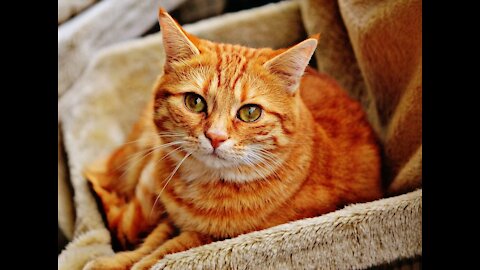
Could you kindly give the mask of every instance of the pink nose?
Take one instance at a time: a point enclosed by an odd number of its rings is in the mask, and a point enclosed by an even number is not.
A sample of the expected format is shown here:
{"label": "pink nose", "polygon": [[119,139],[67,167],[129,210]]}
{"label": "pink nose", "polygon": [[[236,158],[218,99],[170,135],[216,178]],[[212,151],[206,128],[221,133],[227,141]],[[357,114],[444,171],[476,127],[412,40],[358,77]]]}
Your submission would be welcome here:
{"label": "pink nose", "polygon": [[212,130],[208,130],[205,135],[210,141],[213,148],[215,149],[219,147],[221,143],[222,143],[228,139],[228,135],[224,132],[222,131]]}

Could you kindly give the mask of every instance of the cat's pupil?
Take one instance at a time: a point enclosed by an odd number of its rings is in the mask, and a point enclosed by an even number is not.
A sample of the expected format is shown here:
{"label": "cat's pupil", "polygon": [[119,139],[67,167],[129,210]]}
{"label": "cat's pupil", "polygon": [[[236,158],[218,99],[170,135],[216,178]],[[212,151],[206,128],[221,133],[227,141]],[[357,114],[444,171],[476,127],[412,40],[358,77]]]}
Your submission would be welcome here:
{"label": "cat's pupil", "polygon": [[239,119],[245,122],[252,122],[256,120],[260,117],[261,113],[261,109],[256,105],[245,105],[238,111],[237,116]]}
{"label": "cat's pupil", "polygon": [[200,96],[196,94],[192,93],[187,93],[185,97],[185,103],[188,109],[189,109],[194,112],[199,113],[205,110],[206,104],[203,98]]}

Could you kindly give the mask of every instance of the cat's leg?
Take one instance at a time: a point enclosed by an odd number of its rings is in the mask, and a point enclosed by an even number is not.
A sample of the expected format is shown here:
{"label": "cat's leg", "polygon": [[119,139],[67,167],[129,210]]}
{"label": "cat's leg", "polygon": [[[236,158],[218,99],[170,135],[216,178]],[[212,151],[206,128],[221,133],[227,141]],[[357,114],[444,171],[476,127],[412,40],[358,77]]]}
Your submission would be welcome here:
{"label": "cat's leg", "polygon": [[125,249],[130,246],[138,244],[140,239],[140,235],[151,231],[158,223],[160,215],[163,210],[161,204],[157,203],[153,209],[153,203],[156,199],[155,188],[151,183],[152,175],[154,160],[154,156],[162,154],[158,151],[151,151],[152,147],[157,143],[146,131],[143,134],[141,127],[135,127],[129,139],[130,143],[126,143],[122,145],[113,152],[108,157],[100,159],[86,166],[83,173],[90,183],[101,201],[108,225],[109,229]]}
{"label": "cat's leg", "polygon": [[[154,215],[145,214],[146,210],[145,201],[136,197],[134,197],[128,201],[117,193],[115,192],[108,191],[94,181],[91,181],[94,191],[101,199],[108,224],[109,229],[119,242],[123,248],[138,244],[140,240],[140,235],[148,232],[153,229],[154,224],[158,224],[159,218],[159,214],[156,210]],[[161,209],[161,204],[156,207]]]}
{"label": "cat's leg", "polygon": [[175,228],[172,223],[168,221],[165,221],[158,225],[147,237],[140,247],[132,251],[119,252],[112,256],[98,258],[87,264],[83,270],[125,270],[130,269],[130,267],[152,252],[156,248],[160,246],[164,243],[169,243],[167,240],[173,236],[175,232]]}
{"label": "cat's leg", "polygon": [[165,255],[182,251],[195,247],[210,243],[213,240],[209,237],[196,232],[191,232],[187,231],[181,233],[177,236],[167,241],[148,255],[143,258],[137,263],[133,265],[132,270],[146,270],[153,266],[158,260],[162,259]]}

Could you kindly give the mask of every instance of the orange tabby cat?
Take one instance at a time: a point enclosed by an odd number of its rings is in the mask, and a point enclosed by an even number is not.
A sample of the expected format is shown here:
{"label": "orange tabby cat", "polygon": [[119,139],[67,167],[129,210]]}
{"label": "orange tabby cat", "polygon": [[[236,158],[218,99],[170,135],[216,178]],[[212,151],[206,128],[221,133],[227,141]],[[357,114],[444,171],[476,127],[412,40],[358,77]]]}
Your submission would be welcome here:
{"label": "orange tabby cat", "polygon": [[[86,174],[103,203],[109,227],[124,248],[137,245],[136,249],[118,253],[114,256],[98,258],[88,265],[86,269],[147,269],[165,255],[245,233],[304,218],[317,216],[337,209],[349,203],[370,201],[381,197],[379,150],[372,131],[359,104],[351,99],[332,79],[306,67],[317,45],[317,37],[310,38],[288,49],[274,50],[267,48],[255,49],[235,45],[215,43],[197,38],[187,33],[164,11],[160,9],[159,16],[166,56],[164,72],[154,87],[152,97],[142,116],[133,129],[126,144],[117,149],[110,157],[87,168]],[[142,235],[148,235],[142,243]]]}

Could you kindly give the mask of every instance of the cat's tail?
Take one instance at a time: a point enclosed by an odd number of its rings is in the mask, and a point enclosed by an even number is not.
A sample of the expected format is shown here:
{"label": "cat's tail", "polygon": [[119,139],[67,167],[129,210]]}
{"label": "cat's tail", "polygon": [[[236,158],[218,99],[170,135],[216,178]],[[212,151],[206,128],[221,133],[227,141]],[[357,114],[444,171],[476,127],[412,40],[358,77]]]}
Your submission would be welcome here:
{"label": "cat's tail", "polygon": [[84,169],[83,173],[86,178],[91,184],[94,191],[100,199],[102,203],[104,211],[107,216],[109,220],[118,214],[120,210],[126,203],[125,198],[113,190],[112,191],[109,187],[113,177],[114,177],[108,169],[107,164],[108,160],[103,159],[93,163]]}
{"label": "cat's tail", "polygon": [[100,199],[107,223],[106,225],[113,234],[120,245],[125,249],[138,242],[139,233],[136,229],[141,229],[131,225],[132,221],[130,219],[134,218],[140,213],[138,201],[134,198],[128,198],[118,192],[114,189],[109,189],[108,187],[112,180],[114,180],[115,175],[109,174],[110,170],[108,170],[106,161],[98,161],[89,166],[86,167],[83,173],[86,178],[90,183],[96,195]]}

